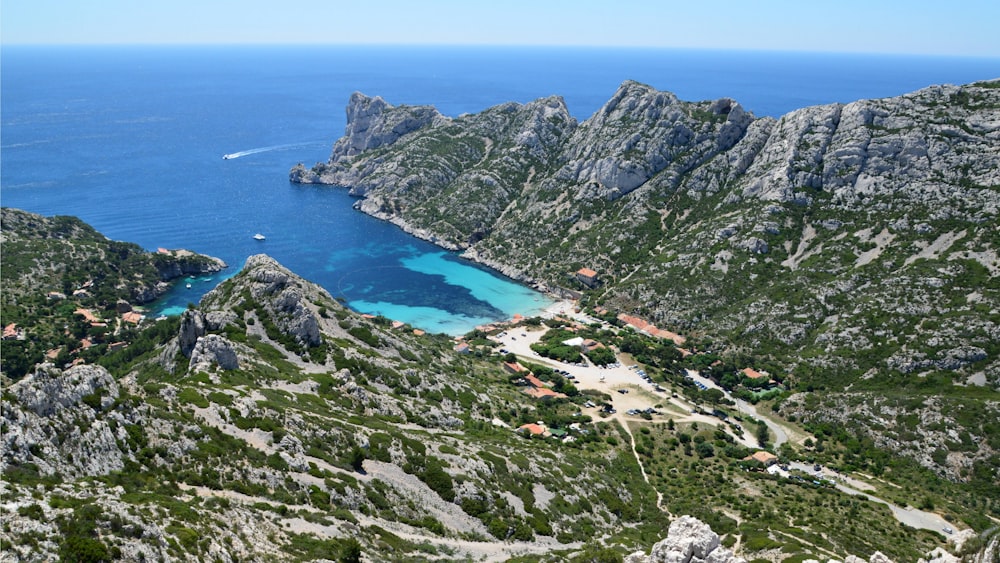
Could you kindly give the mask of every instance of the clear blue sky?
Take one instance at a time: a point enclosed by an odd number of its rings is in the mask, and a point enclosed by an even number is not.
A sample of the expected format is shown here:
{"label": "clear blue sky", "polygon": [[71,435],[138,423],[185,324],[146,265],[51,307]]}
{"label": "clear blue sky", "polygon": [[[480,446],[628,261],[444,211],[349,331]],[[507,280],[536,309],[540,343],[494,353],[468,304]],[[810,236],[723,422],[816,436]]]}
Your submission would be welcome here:
{"label": "clear blue sky", "polygon": [[820,3],[812,0],[705,0],[681,2],[666,0],[509,0],[492,2],[476,0],[378,0],[374,2],[331,0],[0,0],[0,41],[4,44],[130,44],[135,43],[192,44],[433,44],[619,46],[961,55],[1000,57],[1000,0],[839,0]]}

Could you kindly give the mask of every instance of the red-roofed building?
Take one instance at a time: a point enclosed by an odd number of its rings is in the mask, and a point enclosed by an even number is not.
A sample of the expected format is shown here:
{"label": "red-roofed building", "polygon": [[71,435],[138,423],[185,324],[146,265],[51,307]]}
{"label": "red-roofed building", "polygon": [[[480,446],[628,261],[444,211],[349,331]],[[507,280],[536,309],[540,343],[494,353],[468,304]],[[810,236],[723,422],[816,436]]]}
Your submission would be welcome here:
{"label": "red-roofed building", "polygon": [[529,373],[524,378],[529,384],[536,388],[541,388],[545,387],[545,384],[535,376]]}
{"label": "red-roofed building", "polygon": [[74,315],[75,314],[83,316],[85,321],[92,322],[99,322],[100,320],[88,309],[80,308],[74,311]]}
{"label": "red-roofed building", "polygon": [[461,354],[467,354],[471,351],[468,343],[463,342],[454,346],[454,351]]}
{"label": "red-roofed building", "polygon": [[566,398],[565,394],[556,392],[545,387],[533,387],[524,390],[524,393],[534,398],[542,399],[557,398]]}
{"label": "red-roofed building", "polygon": [[766,375],[755,370],[751,368],[747,367],[740,371],[746,376],[751,379],[756,379],[768,377]]}
{"label": "red-roofed building", "polygon": [[18,332],[16,323],[11,323],[3,328],[3,339],[10,339],[17,338]]}
{"label": "red-roofed building", "polygon": [[575,273],[575,277],[582,283],[588,287],[592,288],[598,285],[597,272],[589,268],[582,268]]}
{"label": "red-roofed building", "polygon": [[144,317],[140,314],[133,311],[122,314],[123,321],[133,324],[139,324]]}
{"label": "red-roofed building", "polygon": [[533,435],[541,435],[545,434],[546,430],[544,426],[538,424],[528,423],[519,427],[517,431],[525,431]]}
{"label": "red-roofed building", "polygon": [[771,453],[763,450],[760,450],[749,456],[742,459],[745,461],[757,461],[761,463],[765,466],[770,466],[778,461],[778,457]]}
{"label": "red-roofed building", "polygon": [[160,254],[170,254],[170,251],[167,249],[162,247],[158,247],[157,249],[157,253]]}
{"label": "red-roofed building", "polygon": [[401,321],[393,321],[391,325],[393,329],[397,329],[403,327],[405,323]]}
{"label": "red-roofed building", "polygon": [[528,370],[522,366],[517,362],[504,362],[503,365],[505,369],[509,372],[513,374],[519,374]]}
{"label": "red-roofed building", "polygon": [[427,333],[423,330],[419,329],[414,329],[413,332],[414,335],[418,336],[422,336],[426,334]]}

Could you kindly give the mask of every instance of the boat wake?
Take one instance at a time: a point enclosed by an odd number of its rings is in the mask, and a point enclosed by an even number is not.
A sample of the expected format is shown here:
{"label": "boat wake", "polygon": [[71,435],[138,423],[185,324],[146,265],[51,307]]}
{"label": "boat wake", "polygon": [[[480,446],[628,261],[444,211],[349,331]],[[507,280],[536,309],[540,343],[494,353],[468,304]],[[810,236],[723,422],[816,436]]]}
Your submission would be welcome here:
{"label": "boat wake", "polygon": [[326,144],[326,141],[311,141],[309,142],[305,142],[279,145],[264,147],[250,149],[228,154],[224,154],[222,158],[226,160],[234,159],[249,155],[272,151],[282,150],[287,149],[312,145]]}

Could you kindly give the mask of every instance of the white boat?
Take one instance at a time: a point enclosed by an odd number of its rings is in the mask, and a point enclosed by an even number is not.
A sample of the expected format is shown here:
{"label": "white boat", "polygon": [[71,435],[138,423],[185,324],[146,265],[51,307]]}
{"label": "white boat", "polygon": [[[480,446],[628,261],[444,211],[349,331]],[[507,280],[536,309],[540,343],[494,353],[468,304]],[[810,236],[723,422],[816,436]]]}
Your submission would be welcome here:
{"label": "white boat", "polygon": [[233,155],[229,154],[224,154],[222,158],[225,160],[227,160],[233,158]]}
{"label": "white boat", "polygon": [[189,282],[187,285],[186,283],[186,288],[190,289],[192,286]]}
{"label": "white boat", "polygon": [[265,240],[266,237],[263,235],[259,233],[256,234],[252,237],[256,240],[261,241]]}

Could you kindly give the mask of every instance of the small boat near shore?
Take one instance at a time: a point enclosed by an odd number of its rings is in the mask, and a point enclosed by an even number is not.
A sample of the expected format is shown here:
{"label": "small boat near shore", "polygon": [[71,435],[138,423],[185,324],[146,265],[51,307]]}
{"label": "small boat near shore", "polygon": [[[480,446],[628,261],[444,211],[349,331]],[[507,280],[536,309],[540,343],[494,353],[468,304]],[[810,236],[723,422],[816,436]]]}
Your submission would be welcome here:
{"label": "small boat near shore", "polygon": [[259,233],[256,234],[252,236],[255,240],[262,241],[266,239],[267,238],[263,235]]}
{"label": "small boat near shore", "polygon": [[235,157],[231,154],[224,154],[222,157],[223,160],[228,160],[233,158]]}

